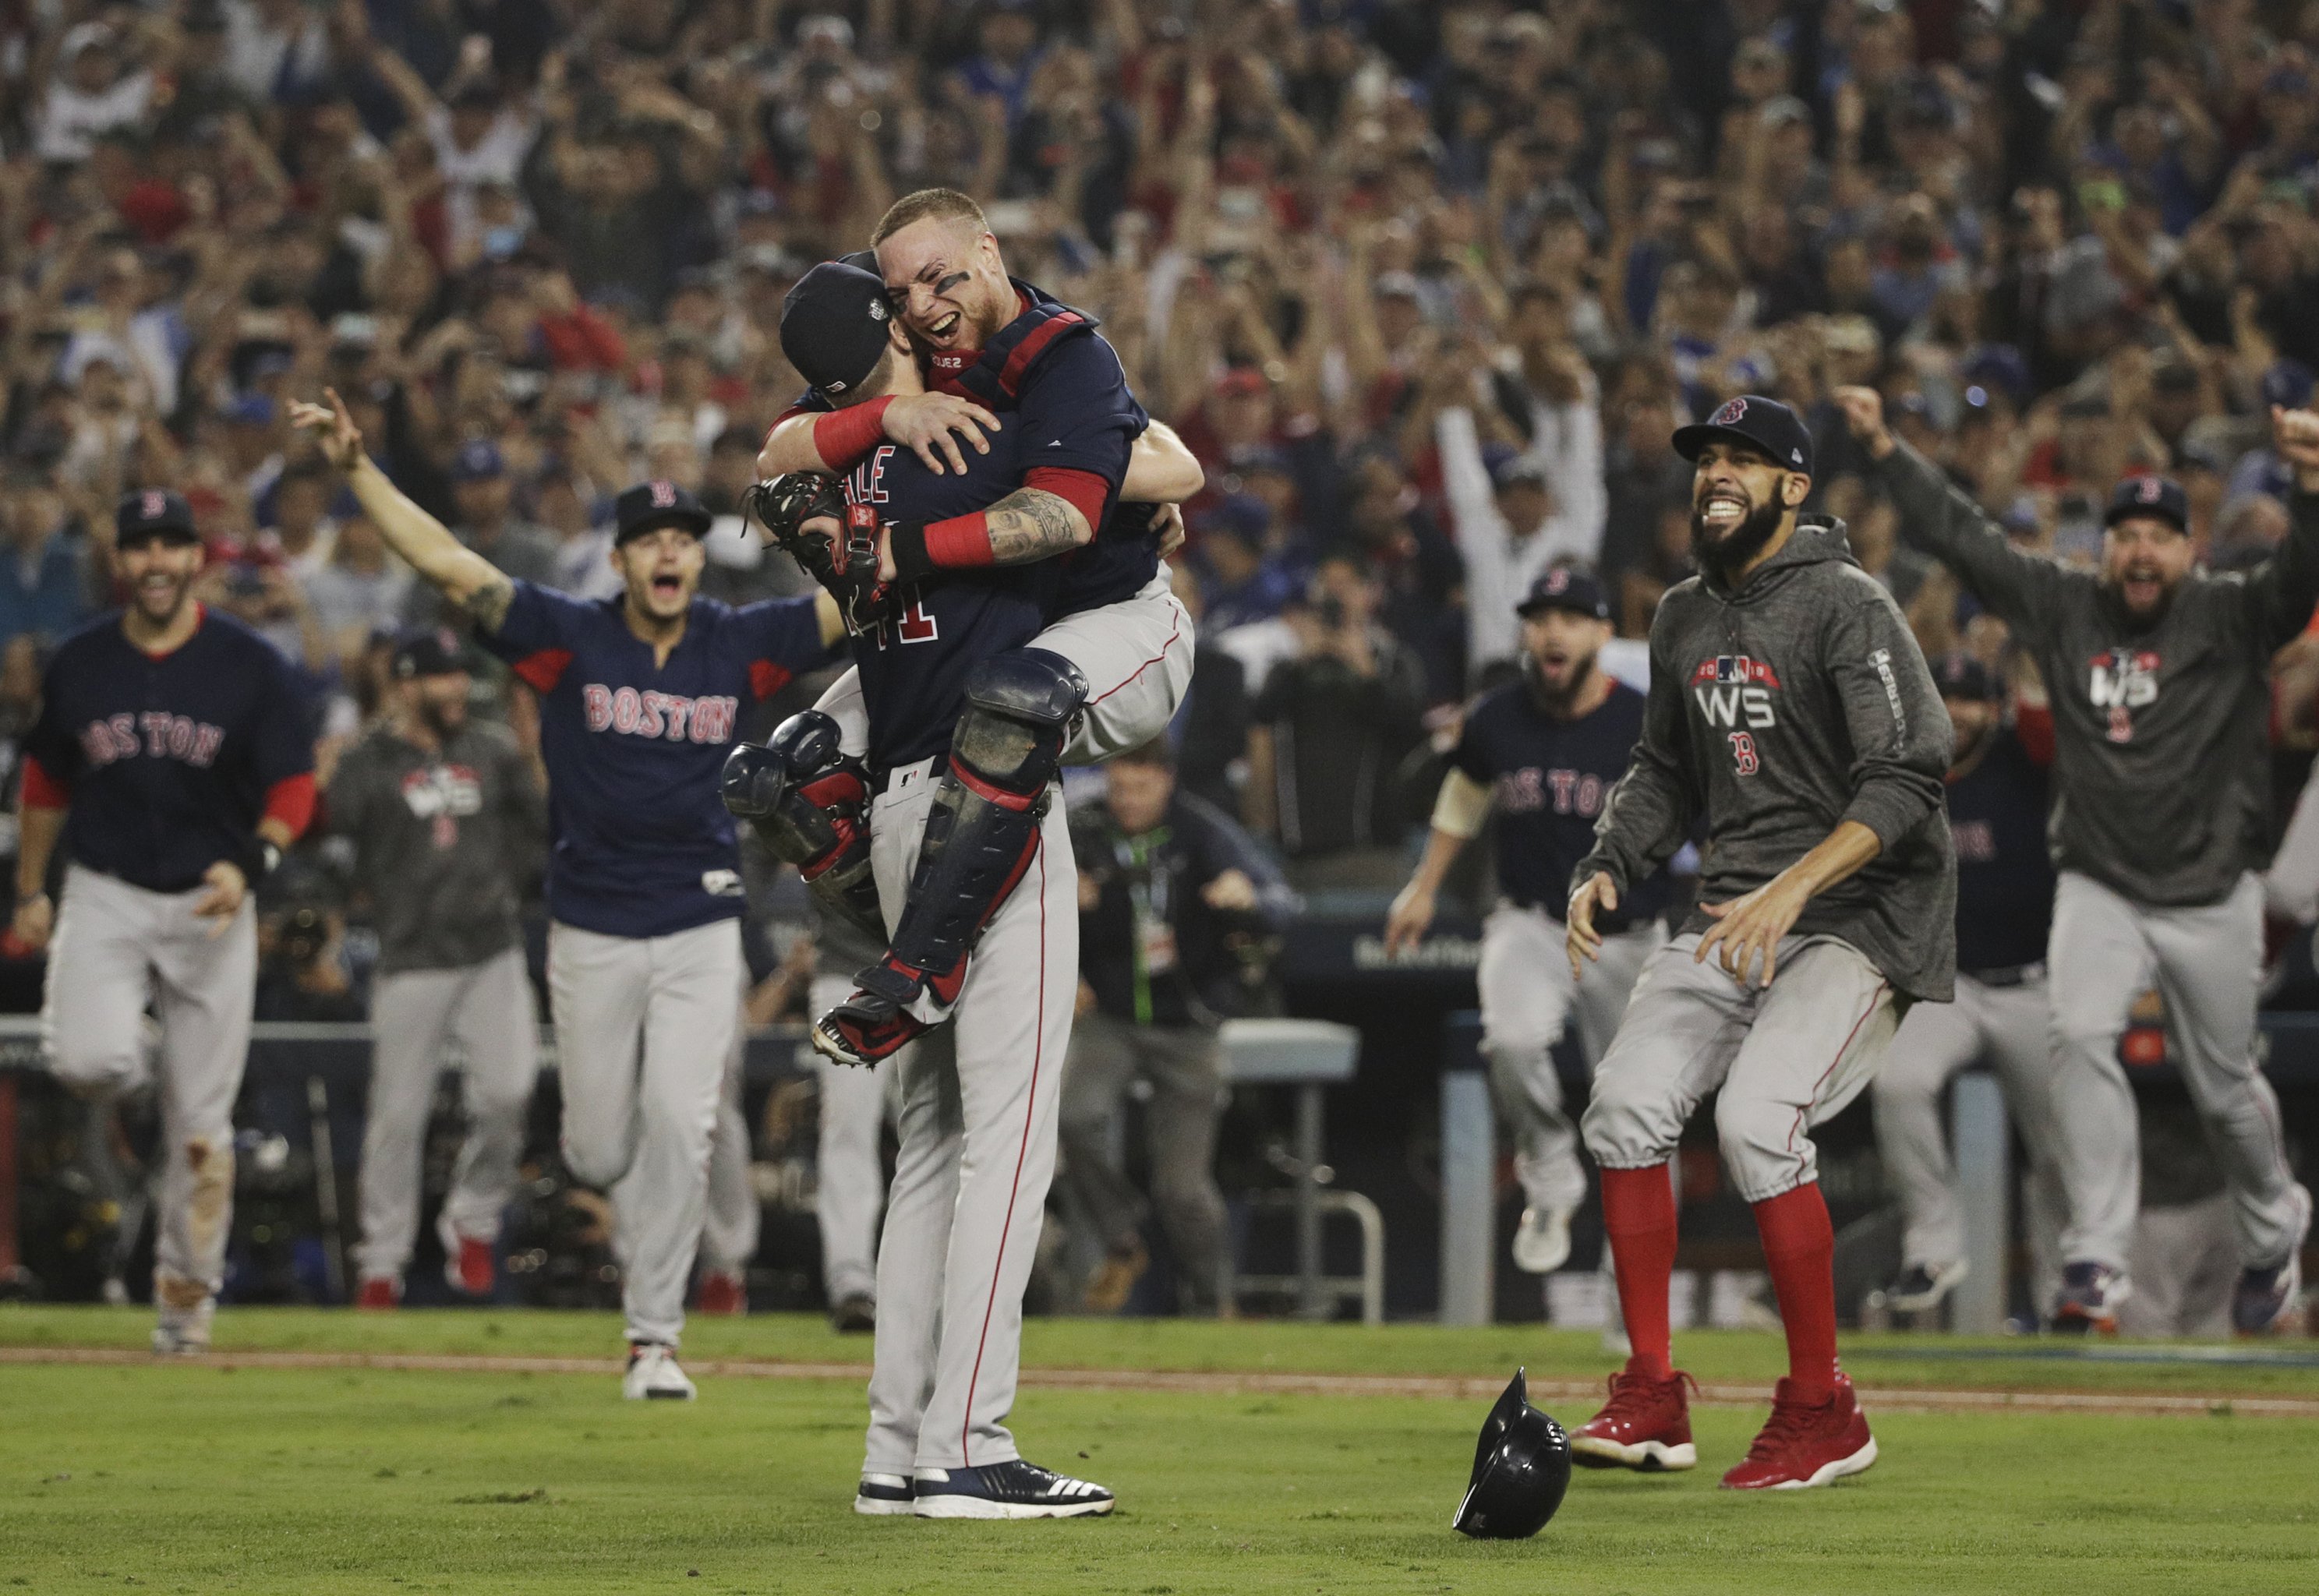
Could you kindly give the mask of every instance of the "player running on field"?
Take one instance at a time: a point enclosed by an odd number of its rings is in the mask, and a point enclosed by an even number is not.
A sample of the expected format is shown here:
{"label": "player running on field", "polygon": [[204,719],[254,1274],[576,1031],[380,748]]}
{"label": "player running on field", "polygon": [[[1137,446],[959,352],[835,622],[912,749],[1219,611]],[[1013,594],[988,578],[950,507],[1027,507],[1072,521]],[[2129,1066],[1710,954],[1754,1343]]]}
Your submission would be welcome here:
{"label": "player running on field", "polygon": [[1777,1384],[1771,1417],[1724,1485],[1742,1489],[1816,1486],[1870,1466],[1877,1448],[1836,1357],[1832,1231],[1809,1130],[1846,1106],[1871,1081],[1909,1001],[1946,1001],[1953,986],[1954,870],[1941,799],[1952,730],[1916,643],[1887,591],[1851,559],[1841,527],[1800,522],[1812,469],[1811,436],[1791,410],[1769,399],[1744,395],[1673,437],[1676,451],[1694,462],[1692,554],[1702,573],[1670,589],[1652,622],[1649,706],[1632,765],[1606,800],[1594,850],[1575,871],[1566,922],[1573,973],[1602,951],[1597,918],[1667,859],[1705,817],[1701,906],[1647,963],[1581,1121],[1585,1144],[1601,1168],[1603,1209],[1632,1355],[1600,1414],[1571,1435],[1575,1460],[1593,1465],[1686,1469],[1695,1464],[1683,1374],[1671,1366],[1669,1287],[1678,1231],[1669,1165],[1688,1117],[1711,1091],[1724,1164],[1755,1215],[1787,1337],[1790,1373]]}
{"label": "player running on field", "polygon": [[541,748],[549,780],[548,977],[564,1106],[563,1152],[576,1178],[609,1189],[619,1233],[629,1360],[623,1392],[629,1397],[690,1398],[696,1393],[674,1357],[704,1209],[709,1141],[745,975],[738,921],[744,905],[734,824],[717,798],[717,778],[744,701],[771,695],[797,672],[825,664],[843,626],[826,597],[772,600],[735,609],[696,596],[709,517],[690,492],[663,481],[636,485],[618,495],[612,560],[625,584],[620,598],[582,602],[504,575],[404,496],[368,457],[335,393],[328,406],[294,405],[293,420],[313,430],[392,548],[477,623],[479,641],[541,695]]}
{"label": "player running on field", "polygon": [[1878,1148],[1903,1212],[1902,1273],[1886,1293],[1890,1308],[1913,1314],[1933,1311],[1966,1276],[1963,1224],[1941,1112],[1943,1095],[1955,1074],[1983,1059],[1993,1064],[2028,1154],[2024,1207],[2033,1303],[2047,1303],[2059,1282],[2058,1234],[2066,1210],[2054,1148],[2047,1036],[2051,1022],[2044,958],[2055,878],[2045,847],[2046,781],[2043,753],[2004,719],[1999,681],[1977,660],[1960,653],[1940,662],[1934,672],[1954,732],[1955,747],[1946,781],[1946,801],[1958,871],[1956,985],[1952,1003],[1915,1005],[1900,1025],[1871,1092]]}
{"label": "player running on field", "polygon": [[[1003,845],[1014,865],[978,921],[979,949],[959,987],[951,1026],[898,1056],[900,1144],[878,1263],[872,1411],[858,1511],[1023,1519],[1108,1511],[1109,1492],[1022,1462],[1004,1422],[1016,1384],[1021,1308],[1055,1159],[1057,1101],[1077,985],[1076,871],[1053,783],[1079,702],[1069,662],[1044,648],[1059,570],[1052,559],[924,575],[865,619],[854,636],[856,675],[778,730],[767,749],[739,749],[728,767],[727,797],[816,880],[848,870],[800,847],[831,806],[845,811],[826,834],[840,850],[860,851],[859,822],[828,795],[863,780],[871,790],[867,843],[886,924],[901,921],[913,891],[955,902],[964,889],[951,868]],[[800,371],[827,390],[909,391],[916,374],[873,275],[830,262],[802,279],[785,311],[782,337]],[[925,521],[988,503],[1020,476],[1024,429],[999,428],[990,446],[940,474],[908,452],[881,444],[851,476],[849,494],[876,516]],[[971,794],[938,843],[922,844],[942,804],[934,772],[945,761]],[[773,505],[769,529],[786,540],[837,527],[821,517],[787,518]],[[835,709],[862,721],[867,768],[857,776]],[[1197,467],[1174,461],[1154,491],[1196,491]],[[1125,491],[1140,498],[1148,489],[1131,460]]]}
{"label": "player running on field", "polygon": [[[934,573],[1067,555],[1042,650],[1069,663],[1078,679],[1060,690],[1079,694],[1066,761],[1085,762],[1143,743],[1167,725],[1189,682],[1194,630],[1160,564],[1156,537],[1143,520],[1114,517],[1130,442],[1150,425],[1093,320],[1010,275],[979,206],[954,190],[925,190],[897,202],[873,233],[874,260],[897,317],[926,362],[931,385],[976,403],[951,415],[978,451],[990,446],[984,431],[1013,432],[1018,469],[1000,494],[962,512],[920,523],[879,515],[873,566],[863,561],[856,582],[905,586]],[[962,975],[976,922],[1004,886],[1012,860],[1001,847],[944,902],[916,889],[886,959],[864,972],[859,993],[816,1023],[815,1046],[831,1056],[857,1063],[882,1055],[938,1019]],[[775,428],[760,456],[761,473],[851,468],[887,436],[886,421],[903,400],[855,383],[839,391],[822,388],[814,402],[855,401],[828,414],[794,416]],[[974,798],[953,773],[942,772],[940,809],[948,816],[971,808]],[[964,464],[954,440],[943,440],[954,465]]]}
{"label": "player running on field", "polygon": [[546,825],[545,802],[529,760],[505,727],[469,718],[471,676],[456,635],[434,627],[399,638],[392,659],[385,716],[338,763],[326,794],[326,823],[354,843],[356,877],[371,903],[382,945],[372,999],[373,1063],[359,1178],[361,1223],[357,1306],[389,1310],[400,1302],[419,1215],[424,1134],[445,1055],[456,1042],[463,1059],[462,1087],[469,1124],[438,1223],[448,1282],[459,1292],[483,1296],[492,1290],[501,1215],[515,1194],[526,1117],[537,1072],[537,1023],[519,920],[520,899]]}
{"label": "player running on field", "polygon": [[[28,950],[50,949],[41,1028],[51,1068],[77,1091],[106,1096],[137,1087],[146,1076],[143,1018],[149,1004],[160,1025],[159,1086],[164,1162],[154,1268],[155,1351],[187,1355],[207,1349],[231,1218],[235,1164],[231,1113],[247,1062],[257,961],[253,889],[311,820],[314,800],[311,720],[284,656],[252,631],[189,597],[204,554],[189,507],[175,493],[149,489],[126,495],[116,512],[116,571],[130,596],[126,608],[95,619],[60,643],[42,679],[41,716],[24,742],[14,934]],[[52,906],[46,888],[60,837],[66,861],[60,906]]]}
{"label": "player running on field", "polygon": [[1835,396],[1897,503],[1903,535],[1942,559],[2032,654],[2045,681],[2054,724],[2053,847],[2059,875],[2050,944],[2054,1105],[2069,1210],[2056,1329],[2115,1330],[2140,1193],[2136,1099],[2116,1053],[2133,1004],[2154,981],[2164,999],[2176,1056],[2230,1190],[2242,1262],[2232,1312],[2242,1333],[2269,1330],[2299,1294],[2301,1248],[2311,1226],[2312,1195],[2292,1177],[2274,1092],[2254,1060],[2255,1016],[2263,950],[2261,869],[2270,848],[2269,659],[2307,625],[2319,597],[2319,412],[2272,410],[2273,449],[2296,474],[2289,532],[2276,556],[2245,573],[2213,576],[2196,569],[2183,490],[2159,476],[2127,478],[2113,492],[2098,571],[2078,570],[2017,550],[1938,469],[1890,435],[1873,389],[1841,388]]}
{"label": "player running on field", "polygon": [[1468,712],[1437,798],[1425,854],[1386,918],[1387,953],[1417,944],[1432,921],[1439,886],[1456,858],[1494,809],[1498,901],[1485,922],[1477,983],[1494,1093],[1514,1136],[1516,1169],[1527,1200],[1512,1248],[1517,1267],[1540,1276],[1559,1268],[1570,1254],[1570,1219],[1585,1197],[1586,1177],[1550,1050],[1571,1023],[1590,1069],[1608,1047],[1645,960],[1665,936],[1657,919],[1669,897],[1663,874],[1639,884],[1597,923],[1604,936],[1601,958],[1575,984],[1566,979],[1562,913],[1573,869],[1589,851],[1604,797],[1626,768],[1643,727],[1645,696],[1608,676],[1598,655],[1613,633],[1601,585],[1587,573],[1557,566],[1541,573],[1516,609],[1521,619],[1520,679],[1484,696]]}

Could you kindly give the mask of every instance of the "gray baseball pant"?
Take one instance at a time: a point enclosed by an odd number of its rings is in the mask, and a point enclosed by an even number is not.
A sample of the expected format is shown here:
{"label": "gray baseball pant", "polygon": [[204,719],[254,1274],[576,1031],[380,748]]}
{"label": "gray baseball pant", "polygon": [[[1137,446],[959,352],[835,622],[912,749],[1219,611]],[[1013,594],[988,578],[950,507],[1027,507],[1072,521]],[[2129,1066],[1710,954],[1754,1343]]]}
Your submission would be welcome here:
{"label": "gray baseball pant", "polygon": [[565,1162],[577,1180],[608,1190],[613,1210],[629,1340],[676,1346],[684,1322],[683,1303],[705,1213],[709,1145],[739,1010],[736,997],[745,973],[738,923],[728,918],[656,938],[618,938],[553,922],[548,941],[548,976],[564,1102],[563,1147]]}
{"label": "gray baseball pant", "polygon": [[720,1084],[716,1121],[711,1136],[699,1260],[703,1271],[743,1276],[758,1248],[762,1218],[752,1175],[752,1144],[744,1103],[745,1026],[736,1019]]}
{"label": "gray baseball pant", "polygon": [[[1037,853],[984,933],[948,1025],[898,1058],[900,1146],[878,1257],[878,1312],[864,1471],[891,1473],[989,1465],[1019,1456],[1005,1422],[1018,1381],[1023,1295],[1034,1261],[1057,1151],[1057,1110],[1077,989],[1078,940],[1076,870],[1060,791],[1051,788]],[[925,761],[896,771],[871,809],[872,863],[889,929],[898,919],[935,784]]]}
{"label": "gray baseball pant", "polygon": [[[877,1295],[876,1240],[879,1222],[886,1199],[886,1184],[880,1151],[880,1135],[889,1112],[889,1087],[903,1066],[897,1061],[922,1044],[916,1045],[879,1062],[873,1070],[839,1065],[815,1055],[820,1095],[817,1171],[817,1216],[822,1244],[826,1291],[832,1306],[853,1295]],[[810,996],[813,1013],[823,1014],[844,1001],[853,989],[849,977],[822,974],[814,979]]]}
{"label": "gray baseball pant", "polygon": [[1226,1218],[1224,1202],[1214,1175],[1216,1132],[1224,1098],[1221,1042],[1214,1027],[1190,1025],[1141,1025],[1096,1012],[1075,1021],[1066,1068],[1060,1110],[1063,1182],[1084,1209],[1105,1247],[1117,1249],[1137,1240],[1142,1206],[1137,1191],[1111,1157],[1111,1125],[1131,1082],[1141,1078],[1153,1090],[1144,1112],[1150,1143],[1151,1199],[1173,1251],[1180,1291],[1192,1312],[1214,1314],[1220,1300]]}
{"label": "gray baseball pant", "polygon": [[161,1031],[158,1084],[164,1155],[155,1256],[154,1293],[166,1308],[195,1309],[221,1287],[234,1187],[233,1108],[248,1059],[257,960],[254,896],[223,927],[192,912],[207,888],[168,894],[150,891],[76,864],[67,870],[51,944],[41,1030],[52,1070],[68,1086],[90,1096],[112,1096],[143,1084],[147,1075],[142,1017],[149,1003]]}
{"label": "gray baseball pant", "polygon": [[2067,1208],[2058,1165],[2051,1097],[2050,1006],[2047,981],[2038,977],[2010,987],[1990,986],[1960,972],[1953,1003],[1914,1005],[1901,1023],[1871,1093],[1875,1131],[1884,1169],[1900,1202],[1904,1221],[1902,1264],[1931,1267],[1956,1262],[1965,1255],[1963,1222],[1941,1110],[1943,1093],[1955,1074],[1984,1059],[1994,1066],[2029,1159],[2023,1185],[2033,1303],[2045,1303],[2060,1284],[2059,1233]]}
{"label": "gray baseball pant", "polygon": [[423,1141],[436,1083],[447,1051],[456,1047],[463,1059],[462,1094],[469,1123],[438,1225],[447,1255],[456,1259],[460,1238],[496,1242],[503,1211],[515,1192],[526,1114],[538,1069],[537,1024],[533,994],[521,948],[510,948],[472,966],[381,974],[374,982],[372,1000],[373,1061],[358,1186],[362,1236],[356,1258],[361,1277],[400,1279],[410,1259],[419,1215]]}
{"label": "gray baseball pant", "polygon": [[2126,1269],[2140,1194],[2138,1109],[2116,1049],[2134,1001],[2154,983],[2164,1001],[2174,1052],[2233,1199],[2241,1260],[2247,1267],[2276,1266],[2298,1244],[2310,1213],[2308,1197],[2291,1177],[2275,1093],[2255,1065],[2254,1033],[2262,950],[2262,887],[2251,872],[2216,905],[2160,909],[2137,904],[2080,872],[2061,872],[2048,949],[2053,990],[2053,1097],[2062,1176],[2071,1214],[2062,1238],[2062,1258]]}
{"label": "gray baseball pant", "polygon": [[1603,1168],[1647,1168],[1670,1159],[1685,1123],[1709,1092],[1719,1090],[1715,1119],[1725,1165],[1741,1197],[1752,1205],[1815,1180],[1817,1150],[1807,1132],[1846,1107],[1872,1079],[1898,1025],[1898,1002],[1890,984],[1861,951],[1836,938],[1789,936],[1778,945],[1777,972],[1769,987],[1740,987],[1716,961],[1693,962],[1700,934],[1685,933],[1649,956],[1615,1039],[1598,1069],[1581,1129],[1587,1149]]}
{"label": "gray baseball pant", "polygon": [[1575,1211],[1584,1200],[1588,1179],[1579,1159],[1577,1132],[1565,1110],[1562,1084],[1551,1056],[1552,1048],[1573,1022],[1589,1069],[1605,1056],[1646,960],[1665,937],[1656,922],[1604,937],[1599,961],[1588,964],[1583,978],[1573,982],[1566,950],[1564,924],[1540,908],[1500,903],[1485,919],[1477,978],[1484,1026],[1483,1046],[1499,1108],[1512,1134],[1515,1169],[1529,1204],[1548,1210]]}

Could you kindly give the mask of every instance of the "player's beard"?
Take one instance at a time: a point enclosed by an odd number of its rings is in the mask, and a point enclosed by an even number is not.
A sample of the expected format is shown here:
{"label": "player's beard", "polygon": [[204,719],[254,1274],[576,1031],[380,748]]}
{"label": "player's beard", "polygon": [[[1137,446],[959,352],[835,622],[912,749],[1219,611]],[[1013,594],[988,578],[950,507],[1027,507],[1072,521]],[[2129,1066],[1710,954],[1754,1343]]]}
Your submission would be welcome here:
{"label": "player's beard", "polygon": [[1521,655],[1520,666],[1524,681],[1537,706],[1554,718],[1567,718],[1572,707],[1589,688],[1599,667],[1599,650],[1591,651],[1571,661],[1565,685],[1558,688],[1548,683],[1543,666],[1535,654],[1525,648]]}
{"label": "player's beard", "polygon": [[419,717],[439,743],[446,743],[461,730],[467,719],[465,701],[441,701],[422,696],[417,703]]}
{"label": "player's beard", "polygon": [[[133,603],[146,625],[158,628],[166,628],[183,612],[192,589],[192,578],[170,573],[153,572],[139,579],[133,587]],[[158,608],[153,596],[164,582],[167,584],[166,600]]]}
{"label": "player's beard", "polygon": [[1749,564],[1776,533],[1787,511],[1776,498],[1764,504],[1753,506],[1745,518],[1719,538],[1710,531],[1696,500],[1692,516],[1691,554],[1701,572],[1727,582]]}

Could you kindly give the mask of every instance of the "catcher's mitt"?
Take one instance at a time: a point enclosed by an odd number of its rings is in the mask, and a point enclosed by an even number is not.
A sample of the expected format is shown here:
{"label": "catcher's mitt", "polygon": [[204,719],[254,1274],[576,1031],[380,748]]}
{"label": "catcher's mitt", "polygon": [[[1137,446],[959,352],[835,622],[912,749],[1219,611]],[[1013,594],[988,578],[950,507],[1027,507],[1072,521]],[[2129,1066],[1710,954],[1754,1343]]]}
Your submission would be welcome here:
{"label": "catcher's mitt", "polygon": [[[754,484],[744,496],[744,508],[766,527],[775,545],[791,555],[807,573],[835,597],[850,629],[859,633],[876,622],[884,609],[889,589],[879,578],[878,521],[870,507],[849,505],[839,477],[819,472],[796,472]],[[842,530],[835,538],[823,530],[805,531],[806,522],[826,518],[837,521]]]}

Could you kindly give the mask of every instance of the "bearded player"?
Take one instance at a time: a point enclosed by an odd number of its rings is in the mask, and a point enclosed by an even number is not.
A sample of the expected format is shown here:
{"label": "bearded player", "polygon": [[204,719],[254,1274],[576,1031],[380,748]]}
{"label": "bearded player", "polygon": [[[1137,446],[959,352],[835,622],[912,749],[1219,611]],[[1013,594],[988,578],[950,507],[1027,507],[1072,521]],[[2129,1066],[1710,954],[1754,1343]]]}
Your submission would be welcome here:
{"label": "bearded player", "polygon": [[733,608],[697,596],[710,517],[692,493],[666,481],[638,484],[618,496],[611,563],[623,581],[619,597],[585,603],[506,576],[402,494],[370,459],[335,393],[328,406],[294,405],[293,420],[313,431],[393,549],[476,623],[479,641],[541,696],[541,753],[549,778],[548,978],[564,1103],[564,1156],[579,1180],[609,1189],[619,1234],[629,1357],[623,1390],[628,1398],[690,1400],[697,1393],[675,1357],[686,1291],[702,1228],[711,1137],[745,977],[738,921],[744,903],[734,820],[717,799],[717,780],[744,700],[770,697],[796,672],[826,664],[844,627],[826,594]]}
{"label": "bearded player", "polygon": [[[160,1025],[158,1081],[165,1152],[154,1268],[155,1351],[168,1356],[207,1350],[231,1217],[235,1163],[231,1116],[248,1050],[257,961],[254,889],[311,820],[314,806],[311,720],[285,660],[260,636],[189,596],[204,555],[189,507],[176,493],[148,489],[124,497],[116,514],[116,567],[131,601],[64,639],[44,674],[40,717],[25,741],[14,935],[32,951],[50,945],[42,1030],[52,1068],[68,1086],[95,1096],[135,1087],[147,1076],[142,1026],[149,1003]],[[48,897],[48,870],[60,839],[67,861],[60,908]]]}
{"label": "bearded player", "polygon": [[2164,998],[2173,1050],[2229,1190],[2242,1267],[2233,1297],[2233,1326],[2243,1334],[2272,1330],[2300,1294],[2300,1251],[2312,1226],[2312,1195],[2292,1177],[2274,1091],[2255,1063],[2255,1014],[2263,950],[2261,869],[2270,852],[2270,658],[2307,627],[2319,597],[2319,412],[2272,410],[2273,449],[2296,476],[2289,532],[2277,555],[2245,573],[2215,576],[2197,570],[2183,489],[2155,475],[2126,478],[2112,492],[2099,571],[2077,570],[2016,548],[1938,469],[1890,433],[1876,391],[1853,386],[1835,395],[1899,507],[1903,535],[1944,561],[2032,654],[2047,685],[2054,736],[2051,838],[2058,875],[2049,945],[2054,1127],[2071,1216],[2062,1236],[2062,1281],[2052,1314],[2057,1330],[2112,1331],[2131,1285],[2125,1266],[2140,1203],[2137,1101],[2116,1051],[2134,1002],[2154,983]]}
{"label": "bearded player", "polygon": [[1708,830],[1700,907],[1646,966],[1582,1120],[1584,1140],[1601,1168],[1603,1209],[1632,1355],[1600,1414],[1571,1435],[1574,1460],[1594,1466],[1685,1469],[1695,1465],[1683,1375],[1672,1364],[1668,1298],[1678,1231],[1669,1164],[1691,1113],[1712,1091],[1723,1162],[1755,1212],[1788,1341],[1790,1373],[1776,1384],[1771,1418],[1722,1483],[1739,1490],[1818,1486],[1872,1465],[1877,1447],[1836,1356],[1832,1232],[1809,1129],[1840,1111],[1869,1084],[1909,1002],[1948,1000],[1953,986],[1955,872],[1942,799],[1952,729],[1917,645],[1888,592],[1851,558],[1840,527],[1801,523],[1812,465],[1810,433],[1785,405],[1747,395],[1674,435],[1675,450],[1694,462],[1692,550],[1701,573],[1668,591],[1652,624],[1650,687],[1642,740],[1597,824],[1595,850],[1575,870],[1566,924],[1574,975],[1603,950],[1597,921],[1670,856],[1702,815]]}

